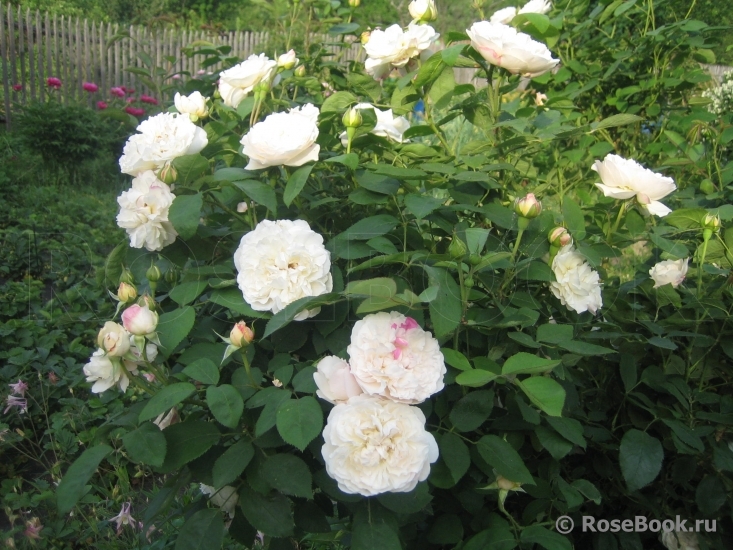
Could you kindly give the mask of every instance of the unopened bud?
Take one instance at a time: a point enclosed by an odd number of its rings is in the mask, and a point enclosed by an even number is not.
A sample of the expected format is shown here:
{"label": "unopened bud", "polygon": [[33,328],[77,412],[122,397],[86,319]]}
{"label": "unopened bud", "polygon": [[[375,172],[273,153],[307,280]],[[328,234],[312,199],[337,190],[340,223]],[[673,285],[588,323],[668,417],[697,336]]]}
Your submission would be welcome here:
{"label": "unopened bud", "polygon": [[565,227],[555,227],[548,235],[548,240],[551,245],[559,248],[563,247],[572,243],[573,241],[572,237]]}
{"label": "unopened bud", "polygon": [[254,333],[251,328],[248,327],[244,321],[240,321],[235,324],[230,333],[230,339],[231,345],[240,348],[248,346],[254,339]]}
{"label": "unopened bud", "polygon": [[434,0],[413,0],[408,7],[409,12],[413,19],[414,20],[420,23],[427,23],[437,19],[437,9]]}
{"label": "unopened bud", "polygon": [[362,45],[364,45],[369,42],[369,40],[371,35],[371,31],[367,29],[367,31],[362,32],[360,36],[360,41]]}
{"label": "unopened bud", "polygon": [[238,213],[246,213],[248,209],[248,205],[247,202],[240,202],[239,204],[238,202],[236,209]]}
{"label": "unopened bud", "polygon": [[121,302],[126,303],[134,301],[137,297],[137,291],[134,286],[124,282],[121,282],[118,289],[117,297]]}
{"label": "unopened bud", "polygon": [[721,225],[721,221],[719,215],[707,213],[701,222],[703,229],[711,229],[714,233],[718,231]]}
{"label": "unopened bud", "polygon": [[146,272],[146,277],[150,283],[156,283],[162,278],[162,274],[159,268],[153,264]]}
{"label": "unopened bud", "polygon": [[165,275],[165,281],[170,285],[174,285],[178,282],[179,276],[178,269],[172,266],[168,270]]}
{"label": "unopened bud", "polygon": [[466,254],[468,250],[466,245],[458,236],[454,234],[448,249],[449,254],[452,258],[457,260],[463,258]]}
{"label": "unopened bud", "polygon": [[158,179],[165,183],[169,185],[175,182],[177,179],[178,174],[177,171],[169,161],[160,170],[157,175]]}
{"label": "unopened bud", "polygon": [[296,68],[294,72],[295,76],[300,77],[304,77],[306,74],[306,69],[304,65],[301,65]]}
{"label": "unopened bud", "polygon": [[361,0],[348,0],[348,5],[353,8],[359,7],[361,3]]}
{"label": "unopened bud", "polygon": [[528,219],[533,219],[540,215],[542,208],[540,201],[538,201],[533,193],[529,193],[524,197],[515,199],[514,209],[518,216]]}
{"label": "unopened bud", "polygon": [[292,48],[291,50],[279,56],[277,63],[278,67],[287,70],[291,69],[297,64],[298,60],[296,56],[295,52]]}
{"label": "unopened bud", "polygon": [[148,294],[144,294],[138,299],[137,304],[142,307],[147,306],[153,312],[156,308],[156,303],[154,299]]}
{"label": "unopened bud", "polygon": [[501,476],[497,476],[496,482],[499,489],[504,490],[516,490],[520,488],[522,484],[512,481]]}
{"label": "unopened bud", "polygon": [[135,284],[134,277],[132,273],[129,269],[125,268],[122,271],[119,279],[119,283],[123,282],[131,285]]}
{"label": "unopened bud", "polygon": [[350,128],[357,128],[362,125],[363,120],[359,109],[355,108],[349,108],[342,117],[342,121],[345,127]]}
{"label": "unopened bud", "polygon": [[255,94],[260,94],[261,96],[265,94],[271,90],[270,81],[262,80],[253,88]]}

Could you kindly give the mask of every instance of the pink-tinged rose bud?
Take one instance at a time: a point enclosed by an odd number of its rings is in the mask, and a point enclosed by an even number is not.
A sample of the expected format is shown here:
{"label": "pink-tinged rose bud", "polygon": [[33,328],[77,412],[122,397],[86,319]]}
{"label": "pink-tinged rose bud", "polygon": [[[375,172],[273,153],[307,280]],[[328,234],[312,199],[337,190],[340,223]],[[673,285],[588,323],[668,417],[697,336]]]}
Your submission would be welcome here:
{"label": "pink-tinged rose bud", "polygon": [[138,108],[130,106],[129,106],[125,108],[125,112],[133,116],[138,117],[144,116],[145,112],[146,111],[142,108]]}
{"label": "pink-tinged rose bud", "polygon": [[126,93],[123,87],[112,87],[110,90],[110,94],[115,97],[121,98],[125,98]]}
{"label": "pink-tinged rose bud", "polygon": [[203,69],[201,69],[197,71],[197,75],[202,75],[206,74],[206,71]]}
{"label": "pink-tinged rose bud", "polygon": [[130,347],[130,337],[126,329],[114,322],[108,321],[101,330],[98,335],[97,342],[100,348],[104,349],[108,355],[112,356],[121,357],[126,354]]}
{"label": "pink-tinged rose bud", "polygon": [[152,104],[153,105],[157,105],[159,104],[158,100],[153,97],[143,94],[140,97],[140,101],[144,103]]}
{"label": "pink-tinged rose bud", "polygon": [[98,85],[94,83],[90,82],[84,82],[82,86],[83,90],[84,90],[91,93],[97,92],[99,89]]}
{"label": "pink-tinged rose bud", "polygon": [[181,79],[181,75],[179,74],[175,74],[170,77],[174,80],[179,80]]}
{"label": "pink-tinged rose bud", "polygon": [[117,296],[121,302],[126,303],[134,301],[137,297],[137,291],[135,287],[127,283],[123,282],[119,286]]}
{"label": "pink-tinged rose bud", "polygon": [[251,328],[248,327],[244,321],[239,321],[233,328],[230,333],[230,339],[231,345],[239,348],[248,346],[254,339],[255,335]]}
{"label": "pink-tinged rose bud", "polygon": [[97,108],[100,110],[104,110],[108,108],[108,104],[106,102],[102,101],[98,101],[96,104]]}
{"label": "pink-tinged rose bud", "polygon": [[21,91],[23,89],[23,85],[21,84],[14,84],[12,87],[13,90],[17,92],[17,91]]}
{"label": "pink-tinged rose bud", "polygon": [[313,374],[315,383],[318,387],[317,394],[320,398],[335,404],[345,402],[352,397],[363,393],[362,389],[351,372],[349,364],[344,360],[335,356],[326,356],[317,365],[317,372]]}
{"label": "pink-tinged rose bud", "polygon": [[46,82],[47,86],[55,89],[59,89],[62,85],[62,83],[60,79],[56,77],[47,77]]}
{"label": "pink-tinged rose bud", "polygon": [[124,328],[133,335],[142,336],[150,334],[154,332],[157,326],[158,320],[158,316],[156,312],[152,311],[146,306],[142,307],[135,304],[126,309],[122,314],[122,319]]}
{"label": "pink-tinged rose bud", "polygon": [[516,199],[514,205],[514,209],[517,214],[523,218],[532,219],[540,215],[542,208],[540,201],[538,201],[533,193],[529,193],[524,197]]}
{"label": "pink-tinged rose bud", "polygon": [[243,213],[247,212],[248,208],[248,206],[246,202],[241,202],[237,204],[237,212],[239,213]]}
{"label": "pink-tinged rose bud", "polygon": [[548,240],[550,244],[556,247],[561,248],[572,243],[573,241],[572,237],[565,227],[556,227],[550,232],[548,236]]}

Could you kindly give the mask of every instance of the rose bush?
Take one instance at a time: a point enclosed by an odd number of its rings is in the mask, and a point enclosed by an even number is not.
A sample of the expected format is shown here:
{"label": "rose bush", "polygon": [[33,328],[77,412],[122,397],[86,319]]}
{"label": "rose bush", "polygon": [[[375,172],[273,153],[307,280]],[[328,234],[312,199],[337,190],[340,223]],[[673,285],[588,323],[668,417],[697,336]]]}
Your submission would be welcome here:
{"label": "rose bush", "polygon": [[[185,86],[212,99],[207,120],[167,113],[164,132],[140,134],[146,146],[125,167],[166,159],[153,176],[176,188],[166,215],[177,235],[160,249],[121,245],[110,254],[103,278],[109,288],[134,283],[139,303],[122,286],[117,310],[134,344],[120,360],[110,327],[87,369],[94,391],[118,392],[127,381],[136,403],[109,420],[113,427],[71,467],[56,491],[62,514],[78,503],[92,470],[117,447],[147,476],[166,475],[166,486],[151,500],[142,531],[169,516],[185,517],[176,546],[221,547],[229,514],[228,537],[251,547],[258,531],[269,548],[322,541],[359,548],[579,548],[645,548],[667,542],[659,533],[559,532],[554,527],[559,517],[651,518],[659,521],[677,515],[709,521],[694,537],[700,547],[724,548],[731,531],[727,494],[733,462],[727,432],[733,406],[729,393],[731,233],[733,166],[724,154],[731,120],[712,118],[695,83],[704,80],[693,54],[704,55],[708,27],[696,21],[638,33],[648,13],[577,4],[552,18],[542,13],[518,13],[510,26],[478,20],[464,32],[448,33],[445,48],[425,56],[434,32],[426,24],[375,30],[365,40],[366,63],[336,64],[317,43],[298,53],[303,69],[254,70],[235,105],[214,78],[191,79]],[[664,57],[673,44],[678,56],[655,68],[653,83],[629,83],[641,52],[609,61],[589,35],[603,42],[615,35]],[[399,140],[377,130],[383,108],[410,121]],[[476,67],[487,86],[455,83],[454,67]],[[212,501],[174,502],[177,491],[200,483]],[[224,47],[200,52],[214,62],[241,68]],[[357,33],[358,26],[343,22],[333,34]],[[157,425],[174,408],[181,422]]]}

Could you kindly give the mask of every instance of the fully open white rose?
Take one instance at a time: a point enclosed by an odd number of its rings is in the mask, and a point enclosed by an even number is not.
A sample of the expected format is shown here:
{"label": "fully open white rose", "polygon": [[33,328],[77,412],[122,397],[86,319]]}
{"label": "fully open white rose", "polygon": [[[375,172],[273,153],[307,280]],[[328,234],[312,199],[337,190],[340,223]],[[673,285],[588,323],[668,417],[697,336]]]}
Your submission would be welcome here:
{"label": "fully open white rose", "polygon": [[556,66],[559,60],[553,59],[550,50],[543,44],[534,40],[528,35],[517,31],[512,27],[499,23],[494,23],[487,21],[482,21],[473,24],[467,32],[471,40],[471,45],[490,63],[503,68],[514,74],[521,74],[525,76],[537,76],[546,72]]}
{"label": "fully open white rose", "polygon": [[277,68],[277,61],[269,59],[264,53],[259,55],[253,54],[241,63],[221,72],[218,87],[219,92],[225,105],[234,108],[261,82],[271,80]]}
{"label": "fully open white rose", "polygon": [[507,7],[501,9],[494,12],[490,18],[490,22],[493,23],[509,24],[517,14],[517,8],[513,7]]}
{"label": "fully open white rose", "polygon": [[123,367],[118,357],[108,356],[103,349],[98,349],[91,357],[88,363],[83,368],[83,372],[87,377],[86,381],[94,383],[91,389],[92,393],[101,393],[117,384],[122,392],[126,391],[129,384],[127,373]]}
{"label": "fully open white rose", "polygon": [[546,14],[550,12],[552,8],[552,2],[548,0],[530,0],[520,9],[518,13],[522,14],[529,13]]}
{"label": "fully open white rose", "polygon": [[138,133],[131,136],[125,145],[119,163],[122,172],[134,176],[138,175],[147,170],[159,170],[175,158],[200,152],[208,143],[206,132],[191,121],[189,117],[171,113],[161,113],[145,120],[137,128]]}
{"label": "fully open white rose", "polygon": [[607,196],[617,199],[628,199],[636,196],[639,205],[649,214],[663,217],[673,211],[659,201],[677,189],[673,179],[654,172],[644,167],[635,161],[612,154],[608,154],[603,161],[595,161],[592,169],[598,173],[603,183],[594,184]]}
{"label": "fully open white rose", "polygon": [[343,492],[371,496],[387,492],[408,492],[414,489],[417,483],[426,479],[430,471],[430,464],[436,461],[439,455],[438,446],[433,436],[425,430],[425,416],[419,408],[375,397],[361,395],[352,398],[346,403],[338,404],[331,410],[323,434],[325,443],[321,451],[330,477],[337,481],[339,487]]}
{"label": "fully open white rose", "polygon": [[[410,128],[410,123],[405,117],[399,116],[394,116],[391,108],[383,111],[368,103],[359,103],[353,109],[373,109],[377,120],[375,127],[369,133],[389,139],[395,142],[402,143],[406,141],[403,136],[404,132]],[[348,144],[347,132],[342,132],[339,137],[344,147]]]}
{"label": "fully open white rose", "polygon": [[371,32],[368,41],[363,45],[367,55],[365,63],[365,71],[376,79],[384,78],[394,67],[402,67],[407,64],[410,59],[417,56],[440,37],[430,25],[418,25],[411,23],[406,31],[396,24],[389,27],[384,31],[377,29]]}
{"label": "fully open white rose", "polygon": [[239,495],[237,493],[235,488],[227,485],[222,487],[218,490],[215,487],[203,484],[200,484],[200,489],[203,494],[209,497],[211,503],[219,508],[224,512],[228,514],[230,518],[233,518],[235,514],[235,509],[239,499]]}
{"label": "fully open white rose", "polygon": [[[330,270],[330,254],[323,245],[323,237],[310,229],[308,223],[302,220],[281,220],[277,221],[263,220],[254,230],[244,235],[234,255],[234,262],[238,272],[237,281],[247,303],[257,311],[270,311],[277,313],[290,303],[307,296],[317,296],[330,292],[334,286]],[[302,320],[317,314],[321,308],[301,311],[294,319]]]}
{"label": "fully open white rose", "polygon": [[104,349],[108,355],[118,357],[124,356],[130,348],[130,334],[119,324],[111,321],[107,321],[104,326],[99,332],[97,342],[100,348]]}
{"label": "fully open white rose", "polygon": [[315,383],[318,387],[317,394],[320,398],[335,404],[346,401],[351,397],[361,394],[363,391],[350,371],[349,363],[340,358],[335,356],[328,356],[321,359],[317,365],[317,371],[313,375]]}
{"label": "fully open white rose", "polygon": [[601,287],[599,274],[590,267],[583,256],[574,249],[573,245],[567,245],[562,248],[555,257],[551,265],[557,281],[550,283],[550,288],[553,294],[569,309],[575,310],[578,314],[588,311],[595,313],[602,305]]}
{"label": "fully open white rose", "polygon": [[365,393],[380,396],[405,403],[419,403],[444,388],[443,377],[446,372],[444,360],[438,342],[429,332],[422,330],[415,320],[396,312],[381,312],[368,315],[356,323],[352,331],[351,342],[347,349],[350,359],[351,371]]}
{"label": "fully open white rose", "polygon": [[673,288],[677,288],[685,279],[688,269],[689,258],[676,260],[667,260],[659,262],[652,267],[649,272],[650,277],[655,281],[654,289],[667,284],[671,284]]}
{"label": "fully open white rose", "polygon": [[116,219],[118,226],[126,230],[130,238],[132,248],[145,248],[150,251],[158,251],[173,243],[177,237],[177,233],[168,217],[170,207],[176,197],[170,191],[169,186],[157,178],[154,172],[146,171],[133,179],[131,189],[122,193],[117,199],[120,209]]}
{"label": "fully open white rose", "polygon": [[174,97],[174,104],[179,113],[189,115],[189,117],[193,122],[208,115],[207,100],[210,99],[205,97],[198,91],[196,91],[187,96],[176,93]]}
{"label": "fully open white rose", "polygon": [[243,153],[250,158],[246,169],[253,170],[282,165],[295,167],[300,166],[310,161],[317,161],[320,147],[316,142],[319,133],[317,125],[319,109],[310,103],[301,107],[291,109],[286,113],[282,112],[269,115],[265,120],[254,125],[242,139]]}

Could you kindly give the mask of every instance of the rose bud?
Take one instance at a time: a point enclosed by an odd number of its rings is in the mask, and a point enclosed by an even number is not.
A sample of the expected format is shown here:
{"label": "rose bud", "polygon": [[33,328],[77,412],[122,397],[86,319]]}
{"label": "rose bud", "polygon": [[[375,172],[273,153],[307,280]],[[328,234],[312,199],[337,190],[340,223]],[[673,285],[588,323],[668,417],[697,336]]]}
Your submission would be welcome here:
{"label": "rose bud", "polygon": [[284,70],[288,70],[293,68],[297,64],[298,60],[296,56],[295,52],[292,48],[291,50],[279,56],[277,62],[278,67]]}
{"label": "rose bud", "polygon": [[240,321],[234,325],[234,326],[230,333],[230,339],[231,345],[240,348],[248,346],[254,339],[255,335],[251,328],[248,327],[244,321]]}
{"label": "rose bud", "polygon": [[350,128],[357,128],[362,125],[362,116],[359,109],[353,108],[349,108],[342,117],[342,121],[345,127]]}
{"label": "rose bud", "polygon": [[295,76],[302,77],[306,76],[306,69],[304,65],[299,65],[295,70]]}
{"label": "rose bud", "polygon": [[359,7],[361,3],[361,0],[348,0],[348,5],[353,8]]}
{"label": "rose bud", "polygon": [[314,380],[318,388],[317,393],[318,397],[334,404],[345,403],[351,397],[362,394],[363,390],[359,385],[355,377],[351,374],[349,364],[344,360],[335,356],[327,356],[320,360],[317,366],[317,372],[313,373]]}
{"label": "rose bud", "polygon": [[119,286],[117,296],[120,302],[126,303],[134,301],[137,297],[137,291],[134,286],[124,282],[121,282]]}
{"label": "rose bud", "polygon": [[548,240],[551,245],[560,248],[567,245],[572,243],[573,241],[572,237],[569,233],[566,228],[562,227],[555,227],[548,235]]}
{"label": "rose bud", "polygon": [[521,217],[528,219],[533,219],[540,215],[542,208],[541,202],[538,201],[533,193],[529,193],[524,197],[516,199],[514,205],[515,212]]}
{"label": "rose bud", "polygon": [[369,40],[371,35],[371,31],[367,29],[367,31],[362,32],[360,36],[360,41],[362,45],[365,45]]}
{"label": "rose bud", "polygon": [[121,283],[123,282],[128,284],[133,285],[135,284],[134,277],[132,273],[129,269],[125,268],[122,272],[120,276],[119,281]]}
{"label": "rose bud", "polygon": [[158,173],[157,176],[159,180],[169,185],[174,183],[177,179],[178,174],[176,168],[168,161]]}
{"label": "rose bud", "polygon": [[120,357],[124,355],[129,350],[130,344],[130,337],[126,329],[114,322],[108,321],[99,332],[97,342],[100,348],[104,349],[108,355]]}
{"label": "rose bud", "polygon": [[146,277],[150,283],[156,283],[162,278],[162,274],[159,268],[153,264],[146,272]]}
{"label": "rose bud", "polygon": [[178,270],[174,267],[170,267],[165,275],[165,281],[170,285],[174,285],[178,282],[179,274]]}
{"label": "rose bud", "polygon": [[718,232],[720,228],[721,224],[720,218],[717,214],[713,214],[707,213],[701,221],[701,226],[703,230],[703,237],[704,241],[708,241],[713,234]]}
{"label": "rose bud", "polygon": [[413,0],[409,5],[408,9],[410,14],[414,20],[420,23],[427,23],[437,19],[437,9],[434,0]]}
{"label": "rose bud", "polygon": [[458,260],[464,257],[468,251],[466,244],[456,235],[454,234],[450,244],[448,248],[448,252],[451,258]]}
{"label": "rose bud", "polygon": [[147,306],[151,311],[155,311],[157,305],[154,299],[150,295],[146,293],[138,299],[137,304],[143,307]]}
{"label": "rose bud", "polygon": [[150,310],[148,306],[141,306],[134,304],[126,309],[122,314],[122,319],[124,328],[133,335],[142,336],[150,334],[154,332],[157,326],[158,320],[158,316],[156,312]]}

